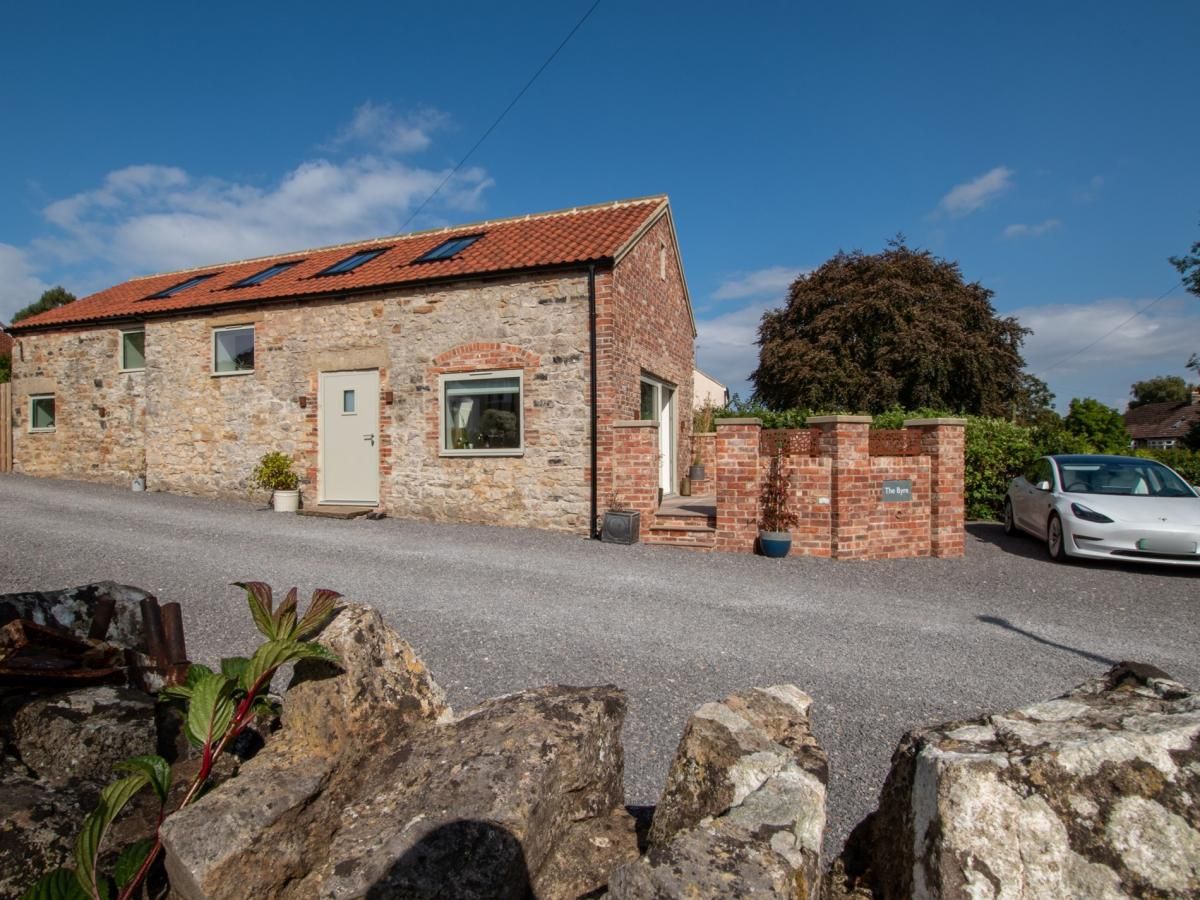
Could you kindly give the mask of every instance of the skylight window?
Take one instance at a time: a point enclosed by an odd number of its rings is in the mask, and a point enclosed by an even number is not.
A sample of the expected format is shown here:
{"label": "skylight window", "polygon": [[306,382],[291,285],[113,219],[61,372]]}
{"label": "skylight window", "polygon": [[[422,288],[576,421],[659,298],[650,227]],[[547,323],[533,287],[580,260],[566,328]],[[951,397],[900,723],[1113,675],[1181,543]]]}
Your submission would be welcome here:
{"label": "skylight window", "polygon": [[321,276],[343,274],[351,271],[361,266],[367,262],[377,257],[390,248],[384,248],[362,251],[356,253],[325,269],[316,274]]}
{"label": "skylight window", "polygon": [[196,276],[185,281],[151,295],[146,299],[159,299],[172,297],[180,293],[213,277],[215,273]]}
{"label": "skylight window", "polygon": [[449,259],[479,240],[483,236],[478,234],[451,238],[419,257],[413,262],[428,262]]}
{"label": "skylight window", "polygon": [[279,274],[297,265],[300,261],[292,261],[273,265],[255,274],[241,280],[232,285],[231,288],[243,288],[258,285]]}

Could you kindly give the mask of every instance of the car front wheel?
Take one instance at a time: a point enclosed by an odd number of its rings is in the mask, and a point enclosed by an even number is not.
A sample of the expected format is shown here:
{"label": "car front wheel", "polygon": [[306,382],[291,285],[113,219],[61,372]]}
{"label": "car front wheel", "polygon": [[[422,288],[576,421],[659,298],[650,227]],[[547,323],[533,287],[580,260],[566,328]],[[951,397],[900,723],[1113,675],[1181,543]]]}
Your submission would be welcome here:
{"label": "car front wheel", "polygon": [[1006,535],[1014,535],[1017,529],[1015,523],[1013,508],[1012,503],[1010,498],[1006,497],[1003,506],[1003,530]]}
{"label": "car front wheel", "polygon": [[1051,559],[1057,562],[1066,562],[1069,558],[1065,549],[1065,538],[1061,519],[1057,513],[1052,513],[1049,519],[1047,529],[1047,550]]}

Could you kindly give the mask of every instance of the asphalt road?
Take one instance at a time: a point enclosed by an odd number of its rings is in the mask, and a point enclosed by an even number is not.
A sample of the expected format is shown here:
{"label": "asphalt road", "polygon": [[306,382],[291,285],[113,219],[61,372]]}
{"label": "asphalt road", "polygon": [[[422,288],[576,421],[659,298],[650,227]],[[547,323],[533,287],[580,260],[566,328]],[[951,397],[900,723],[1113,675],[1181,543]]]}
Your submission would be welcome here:
{"label": "asphalt road", "polygon": [[457,709],[501,693],[548,683],[620,685],[631,698],[625,733],[627,803],[654,804],[685,720],[698,705],[742,688],[792,682],[814,697],[814,729],[832,760],[827,849],[836,850],[853,824],[872,809],[893,749],[905,730],[1050,698],[1123,658],[1151,662],[1192,686],[1200,684],[1200,572],[1133,566],[1052,564],[1032,539],[1006,539],[996,525],[969,526],[965,559],[853,563],[793,558],[783,560],[593,542],[579,537],[519,529],[431,524],[400,520],[347,522],[279,515],[252,505],[0,475],[0,592],[58,588],[111,578],[183,604],[191,658],[206,662],[251,649],[256,641],[243,595],[228,582],[256,578],[280,587],[328,587],[375,606],[416,647]]}

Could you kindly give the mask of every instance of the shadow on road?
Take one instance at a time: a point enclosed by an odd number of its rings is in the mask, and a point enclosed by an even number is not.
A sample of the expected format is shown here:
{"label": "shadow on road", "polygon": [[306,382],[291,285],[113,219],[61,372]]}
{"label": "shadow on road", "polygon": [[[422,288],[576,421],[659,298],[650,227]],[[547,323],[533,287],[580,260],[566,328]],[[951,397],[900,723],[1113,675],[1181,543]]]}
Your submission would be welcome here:
{"label": "shadow on road", "polygon": [[999,627],[1021,635],[1035,642],[1072,653],[1089,660],[1111,666],[1116,664],[1116,660],[1044,638],[1034,633],[1014,625],[1007,619],[994,616],[980,615],[975,618],[981,622]]}

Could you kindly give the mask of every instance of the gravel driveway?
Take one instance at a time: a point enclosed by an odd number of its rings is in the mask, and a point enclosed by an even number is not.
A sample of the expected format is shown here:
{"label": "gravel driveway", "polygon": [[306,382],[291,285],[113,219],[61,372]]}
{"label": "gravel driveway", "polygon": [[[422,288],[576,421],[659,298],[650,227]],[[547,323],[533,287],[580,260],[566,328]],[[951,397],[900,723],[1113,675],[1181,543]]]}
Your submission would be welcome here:
{"label": "gravel driveway", "polygon": [[328,587],[375,606],[420,652],[455,707],[542,683],[616,683],[630,694],[630,712],[625,731],[627,803],[654,804],[686,717],[699,705],[745,687],[792,681],[814,697],[814,730],[831,756],[828,850],[836,850],[854,823],[872,809],[893,749],[903,732],[920,725],[973,716],[1055,696],[1121,658],[1152,662],[1186,683],[1200,684],[1200,573],[1129,566],[1052,564],[1032,539],[1003,537],[998,525],[970,525],[965,559],[855,563],[698,553],[676,549],[619,546],[532,530],[430,524],[401,520],[339,521],[278,515],[250,504],[211,501],[11,475],[0,476],[0,592],[58,588],[111,578],[183,603],[191,658],[203,662],[249,650],[255,642],[243,595],[227,583],[252,578],[281,586]]}

